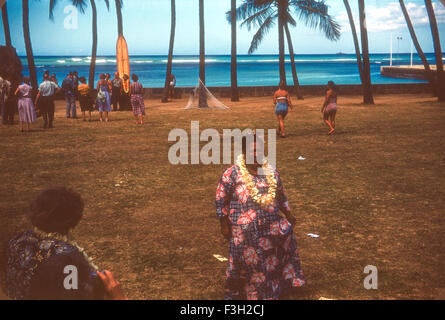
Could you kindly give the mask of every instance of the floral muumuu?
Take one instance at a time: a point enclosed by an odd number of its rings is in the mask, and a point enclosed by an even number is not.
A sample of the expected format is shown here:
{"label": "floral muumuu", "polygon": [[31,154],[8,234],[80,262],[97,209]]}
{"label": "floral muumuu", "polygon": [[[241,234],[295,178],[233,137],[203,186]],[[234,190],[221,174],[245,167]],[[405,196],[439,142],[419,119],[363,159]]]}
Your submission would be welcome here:
{"label": "floral muumuu", "polygon": [[[242,138],[246,137],[248,144],[253,143],[254,138],[252,129],[246,129],[242,131],[238,128],[234,129],[223,129],[222,134],[213,128],[208,128],[200,132],[199,125],[199,121],[191,121],[190,139],[187,131],[183,129],[175,129],[171,130],[168,136],[168,141],[175,142],[170,148],[168,154],[169,162],[174,165],[181,164],[202,164],[206,165],[213,164],[231,164],[241,152],[242,148]],[[268,148],[267,159],[269,164],[275,167],[276,159],[276,129],[268,129],[268,137],[267,142]],[[264,150],[265,148],[264,129],[256,129],[255,132],[257,137],[256,142],[256,155],[258,163],[262,163],[265,158]],[[253,155],[247,155],[246,163],[250,164],[254,162]],[[234,156],[232,159],[232,138],[234,142],[233,146]],[[200,142],[207,142],[201,149]],[[223,148],[221,163],[221,144]]]}

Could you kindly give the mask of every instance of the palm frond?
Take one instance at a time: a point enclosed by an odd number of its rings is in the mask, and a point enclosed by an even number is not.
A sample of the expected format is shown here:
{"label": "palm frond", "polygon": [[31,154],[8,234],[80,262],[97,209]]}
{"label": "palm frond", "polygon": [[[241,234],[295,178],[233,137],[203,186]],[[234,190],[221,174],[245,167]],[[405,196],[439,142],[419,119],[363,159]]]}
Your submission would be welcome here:
{"label": "palm frond", "polygon": [[72,0],[72,3],[82,14],[85,13],[85,10],[87,6],[87,0]]}
{"label": "palm frond", "polygon": [[291,0],[288,5],[292,6],[298,15],[299,20],[303,21],[304,24],[310,28],[315,29],[320,29],[330,41],[337,41],[340,37],[341,33],[341,29],[340,25],[336,22],[332,16],[328,14],[328,6],[326,5],[324,0],[319,1],[311,0]]}
{"label": "palm frond", "polygon": [[[87,4],[85,0],[72,0],[72,5],[78,9],[82,14],[85,12],[85,8],[87,7]],[[50,20],[54,20],[54,11],[56,6],[59,1],[57,0],[50,0],[49,5],[49,16]]]}
{"label": "palm frond", "polygon": [[57,3],[57,0],[50,0],[49,7],[49,16],[50,20],[54,20],[54,9]]}
{"label": "palm frond", "polygon": [[236,14],[237,20],[244,20],[253,15],[257,12],[266,8],[270,6],[275,3],[275,0],[244,0],[244,1],[236,10]]}
{"label": "palm frond", "polygon": [[275,24],[274,20],[277,19],[278,15],[276,13],[275,15],[271,15],[265,19],[264,23],[260,26],[258,30],[255,34],[253,38],[249,49],[248,52],[249,55],[256,51],[258,48],[264,37],[268,32]]}
{"label": "palm frond", "polygon": [[240,26],[242,27],[245,25],[250,32],[252,25],[260,27],[268,17],[274,14],[274,10],[269,6],[265,8],[261,10],[260,10],[243,21]]}

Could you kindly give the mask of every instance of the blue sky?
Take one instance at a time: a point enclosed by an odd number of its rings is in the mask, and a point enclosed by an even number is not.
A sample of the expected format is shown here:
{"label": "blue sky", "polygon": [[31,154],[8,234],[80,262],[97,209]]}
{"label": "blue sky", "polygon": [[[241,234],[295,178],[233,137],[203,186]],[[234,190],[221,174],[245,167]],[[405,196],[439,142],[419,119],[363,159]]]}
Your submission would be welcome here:
{"label": "blue sky", "polygon": [[[70,13],[63,12],[70,1],[59,0],[53,22],[48,19],[48,0],[30,0],[30,20],[31,36],[35,55],[90,55],[91,47],[91,11],[89,6],[84,14],[79,14],[77,29],[65,29],[64,24]],[[165,55],[168,51],[170,28],[170,0],[124,0],[123,16],[125,33],[131,55]],[[410,52],[411,41],[398,2],[393,0],[366,0],[370,53],[388,53],[392,34],[394,52]],[[324,54],[341,52],[352,53],[354,49],[348,21],[342,0],[326,0],[330,12],[342,26],[342,36],[338,42],[330,42],[323,37],[320,31],[309,29],[301,23],[291,30],[296,54]],[[230,9],[230,0],[205,0],[206,34],[206,54],[230,54],[230,27],[225,18],[225,12]],[[198,54],[199,47],[198,0],[177,0],[177,26],[175,42],[175,54]],[[96,0],[98,11],[98,55],[114,55],[117,37],[116,13],[113,0],[108,12],[104,0]],[[418,37],[424,51],[433,52],[432,40],[423,0],[404,0],[407,6],[415,26]],[[7,0],[8,12],[13,44],[17,49],[19,55],[25,55],[23,39],[21,12],[21,0]],[[277,31],[275,27],[266,37],[256,53],[261,54],[277,54]],[[238,28],[238,54],[246,54],[255,30],[249,31],[245,28]],[[433,0],[441,34],[442,49],[445,49],[445,7],[438,1]],[[358,23],[357,1],[353,0],[349,2]],[[0,44],[4,44],[4,34],[0,31]],[[395,40],[399,36],[403,40]]]}

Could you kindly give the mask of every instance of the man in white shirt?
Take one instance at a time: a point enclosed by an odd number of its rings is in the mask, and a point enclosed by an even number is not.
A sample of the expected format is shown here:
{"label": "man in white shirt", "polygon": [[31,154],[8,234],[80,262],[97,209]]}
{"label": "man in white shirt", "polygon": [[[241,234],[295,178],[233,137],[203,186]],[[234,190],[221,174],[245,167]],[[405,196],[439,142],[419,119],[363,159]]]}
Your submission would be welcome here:
{"label": "man in white shirt", "polygon": [[54,113],[55,109],[54,102],[54,97],[59,88],[57,84],[51,81],[49,74],[44,74],[44,81],[40,84],[38,93],[36,98],[35,105],[39,107],[41,113],[44,120],[44,124],[43,128],[53,128]]}

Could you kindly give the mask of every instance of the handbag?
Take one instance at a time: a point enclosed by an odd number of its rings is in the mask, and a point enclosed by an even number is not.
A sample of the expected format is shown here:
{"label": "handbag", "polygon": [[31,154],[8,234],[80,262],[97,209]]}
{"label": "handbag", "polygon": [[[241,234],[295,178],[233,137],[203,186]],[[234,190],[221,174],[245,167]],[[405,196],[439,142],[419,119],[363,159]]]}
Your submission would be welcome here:
{"label": "handbag", "polygon": [[106,97],[104,93],[101,89],[100,87],[97,95],[97,100],[101,102],[105,102],[106,101]]}

